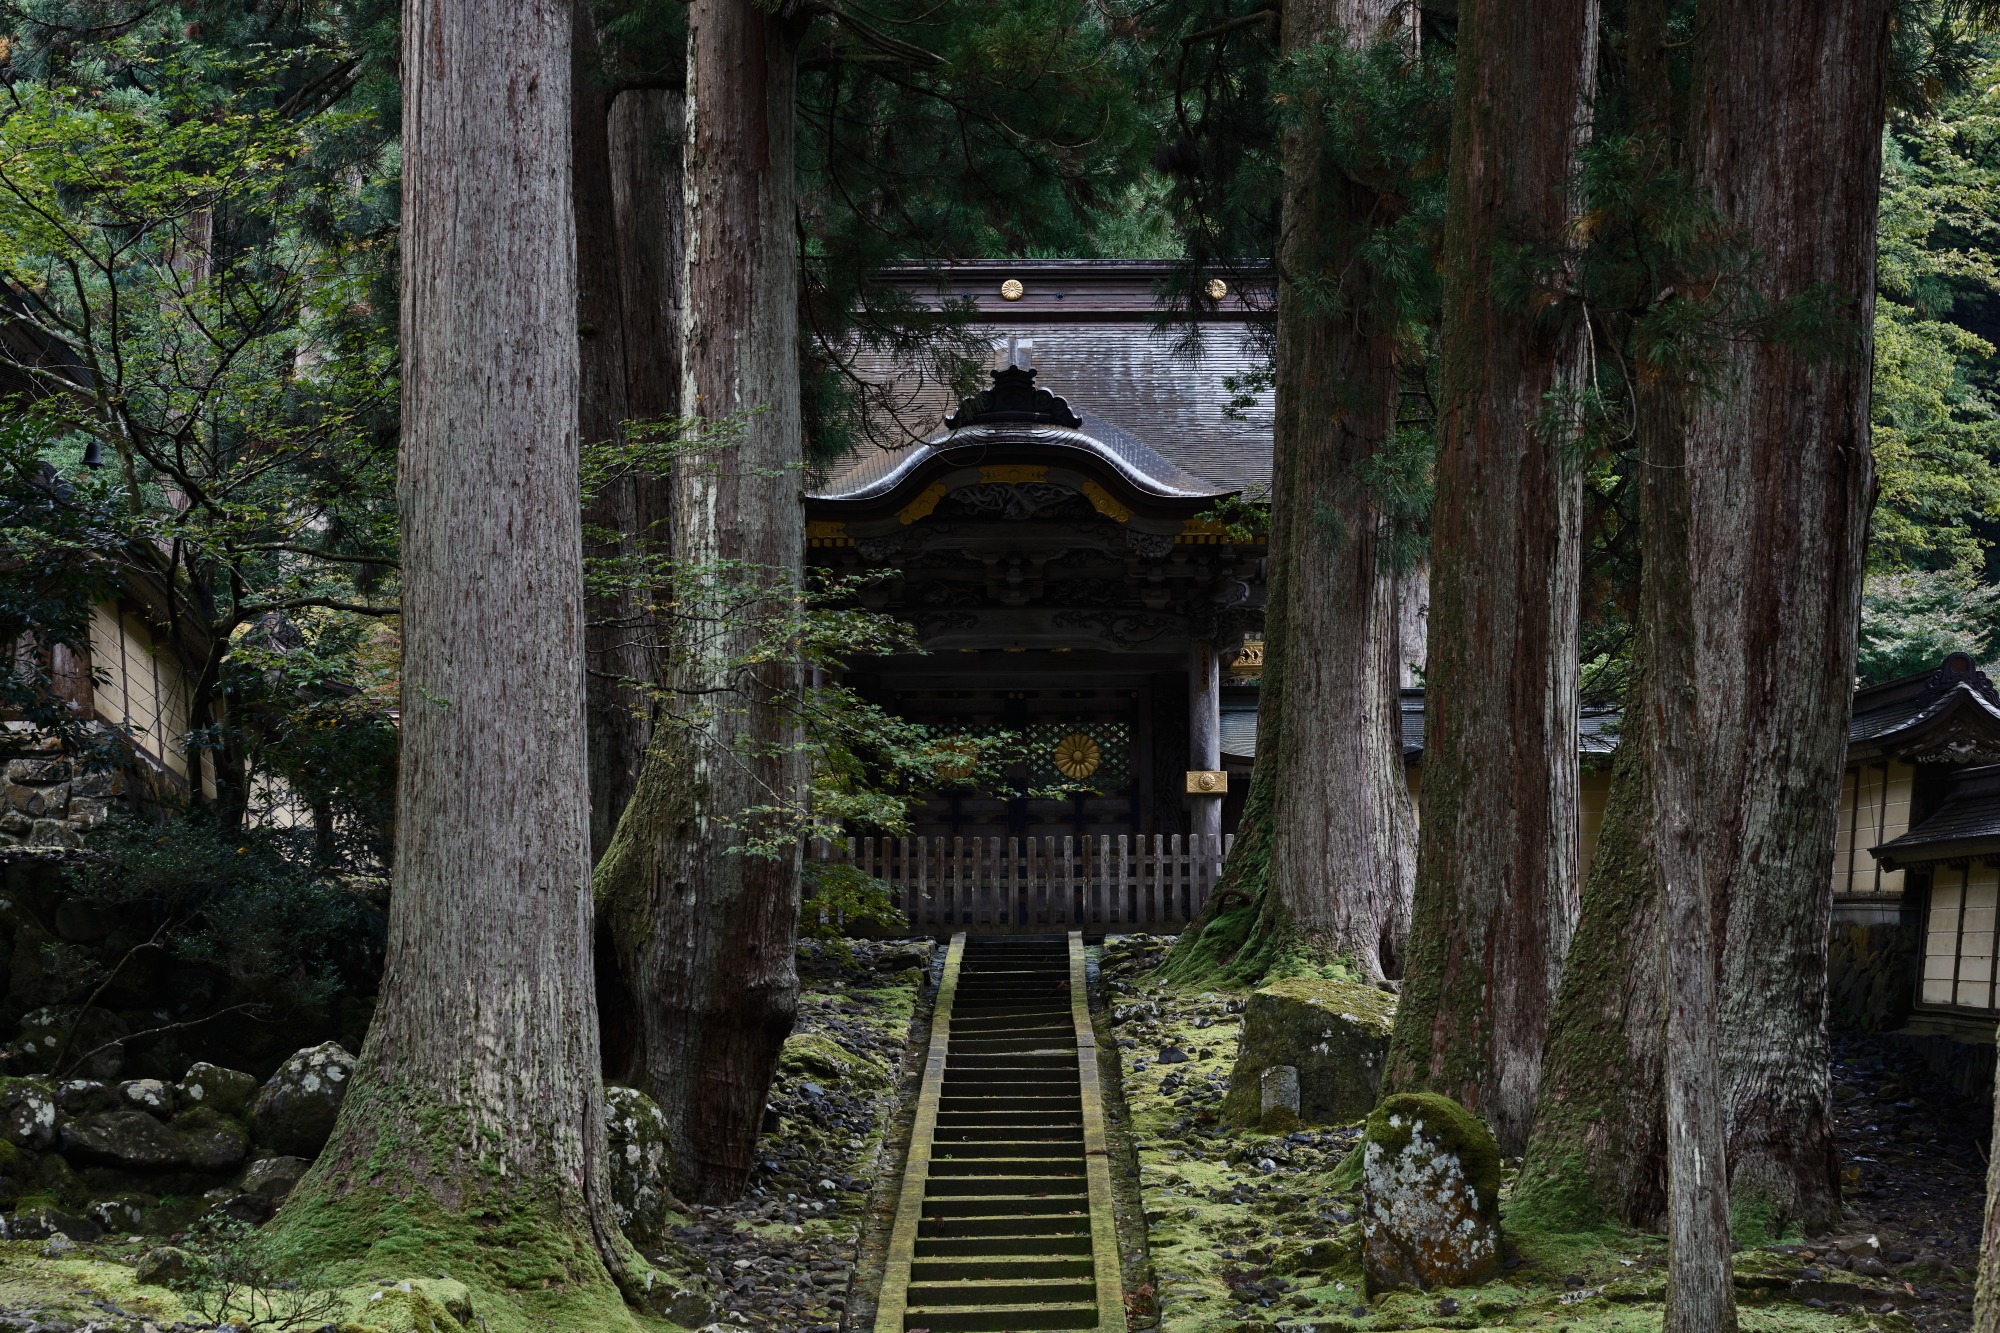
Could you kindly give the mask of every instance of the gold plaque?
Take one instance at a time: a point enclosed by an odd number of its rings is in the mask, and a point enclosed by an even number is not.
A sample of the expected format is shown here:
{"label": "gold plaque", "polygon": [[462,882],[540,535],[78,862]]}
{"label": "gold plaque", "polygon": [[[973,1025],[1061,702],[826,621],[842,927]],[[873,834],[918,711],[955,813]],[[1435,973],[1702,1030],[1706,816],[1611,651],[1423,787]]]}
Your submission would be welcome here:
{"label": "gold plaque", "polygon": [[1017,279],[1009,278],[1002,282],[999,289],[1001,297],[1008,301],[1016,301],[1022,298],[1025,293],[1025,286]]}
{"label": "gold plaque", "polygon": [[1239,678],[1250,678],[1260,675],[1264,662],[1264,645],[1262,639],[1254,639],[1245,642],[1228,668],[1232,675]]}
{"label": "gold plaque", "polygon": [[1205,290],[1210,298],[1219,301],[1227,295],[1229,290],[1225,281],[1219,278],[1211,278],[1207,284]]}
{"label": "gold plaque", "polygon": [[1228,780],[1226,771],[1207,771],[1195,770],[1186,772],[1186,794],[1211,796],[1227,794]]}
{"label": "gold plaque", "polygon": [[1082,780],[1094,774],[1102,764],[1102,752],[1097,742],[1084,732],[1073,732],[1061,738],[1056,744],[1053,756],[1054,765],[1064,777],[1073,780]]}

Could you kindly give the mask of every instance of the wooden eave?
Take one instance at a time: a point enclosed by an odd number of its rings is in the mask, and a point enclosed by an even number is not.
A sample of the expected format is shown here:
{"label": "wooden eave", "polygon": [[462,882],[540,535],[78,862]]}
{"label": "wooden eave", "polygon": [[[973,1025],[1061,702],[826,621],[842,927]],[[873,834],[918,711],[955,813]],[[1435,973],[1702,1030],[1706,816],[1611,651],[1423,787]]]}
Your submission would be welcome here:
{"label": "wooden eave", "polygon": [[1158,490],[1095,447],[1081,432],[1051,428],[1030,428],[1015,432],[986,432],[975,442],[918,446],[926,452],[888,479],[888,484],[851,496],[807,495],[808,546],[840,546],[901,531],[931,515],[952,492],[979,485],[1058,484],[1081,493],[1102,516],[1133,530],[1173,537],[1176,542],[1231,542],[1222,526],[1198,517],[1234,491],[1220,488],[1206,492]]}

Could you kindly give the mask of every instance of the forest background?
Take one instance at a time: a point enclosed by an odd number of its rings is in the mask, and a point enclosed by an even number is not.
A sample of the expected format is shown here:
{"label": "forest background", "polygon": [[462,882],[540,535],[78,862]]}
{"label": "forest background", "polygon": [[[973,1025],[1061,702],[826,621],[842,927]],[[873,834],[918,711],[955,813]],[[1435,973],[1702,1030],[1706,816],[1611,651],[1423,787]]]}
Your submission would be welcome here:
{"label": "forest background", "polygon": [[[1428,536],[1445,304],[1445,185],[1457,10],[1414,11],[1407,40],[1362,47],[1285,37],[1275,10],[1174,0],[1103,9],[1048,1],[1004,7],[779,6],[791,155],[773,171],[784,225],[749,238],[782,314],[752,350],[799,372],[773,409],[682,421],[703,366],[701,264],[680,267],[694,174],[717,165],[682,139],[691,60],[682,7],[581,8],[573,16],[569,227],[575,237],[583,537],[589,556],[590,849],[620,965],[645,979],[648,897],[682,834],[627,834],[634,808],[672,830],[684,785],[673,770],[650,776],[664,718],[706,737],[790,694],[789,674],[899,633],[855,616],[838,587],[795,596],[759,579],[798,560],[787,528],[747,561],[718,535],[672,528],[687,496],[736,487],[735,503],[798,488],[794,470],[882,442],[881,389],[851,372],[857,346],[887,347],[966,388],[984,360],[959,311],[914,309],[872,279],[884,264],[978,256],[1164,257],[1182,262],[1162,293],[1165,322],[1200,309],[1204,281],[1298,244],[1285,156],[1308,130],[1390,220],[1328,241],[1364,257],[1373,337],[1396,349],[1395,412],[1366,473],[1396,559],[1420,559]],[[59,705],[51,649],[82,644],[91,602],[134,577],[168,587],[168,642],[194,684],[188,743],[213,766],[215,795],[104,840],[129,882],[193,884],[295,942],[287,965],[326,984],[364,985],[370,961],[331,957],[342,931],[287,928],[391,863],[400,707],[415,706],[400,667],[401,542],[394,510],[404,247],[397,18],[379,5],[28,5],[9,8],[0,127],[0,253],[8,304],[0,634],[37,645],[5,666],[5,705],[110,751],[118,737],[83,732]],[[1886,680],[1961,649],[1984,661],[2000,646],[2000,464],[1992,336],[2000,332],[2000,242],[1994,234],[2000,71],[1990,39],[1952,6],[1896,8],[1879,220],[1872,417],[1877,478],[1856,674]],[[901,792],[966,759],[831,686],[801,693],[799,742],[750,739],[763,796],[725,802],[738,839],[775,847],[826,823],[895,828]],[[1623,698],[1638,615],[1638,446],[1615,400],[1584,411],[1583,693]],[[1638,259],[1660,258],[1652,200],[1605,155],[1589,159],[1581,183],[1606,240],[1585,247],[1586,266],[1628,262],[1620,226],[1637,218]],[[734,1015],[745,1036],[788,1021],[780,986],[666,1006]],[[1624,7],[1605,5],[1601,99],[1629,95]],[[670,1082],[683,1021],[639,1038],[629,1060]],[[743,871],[717,901],[782,904],[782,874]],[[739,1186],[743,1144],[724,1144],[695,1195]],[[312,817],[282,830],[261,806],[282,789]],[[761,1091],[744,1085],[735,1122],[754,1128]],[[677,701],[733,692],[751,701],[733,711]],[[804,457],[760,451],[796,427]],[[730,986],[711,949],[699,985]],[[1695,7],[1664,7],[1684,36]],[[1333,285],[1319,318],[1355,297]],[[533,618],[491,632],[538,635]]]}

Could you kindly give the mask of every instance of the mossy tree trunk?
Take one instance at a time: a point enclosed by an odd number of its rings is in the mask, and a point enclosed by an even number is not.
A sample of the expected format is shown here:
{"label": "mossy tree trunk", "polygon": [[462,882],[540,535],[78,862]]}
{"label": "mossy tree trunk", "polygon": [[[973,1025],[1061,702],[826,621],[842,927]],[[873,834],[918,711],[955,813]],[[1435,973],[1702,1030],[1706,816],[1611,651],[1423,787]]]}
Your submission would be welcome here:
{"label": "mossy tree trunk", "polygon": [[1751,255],[1750,335],[1724,341],[1707,384],[1688,404],[1689,558],[1701,859],[1712,900],[1726,911],[1721,940],[1721,1052],[1734,1216],[1746,1244],[1795,1222],[1815,1231],[1839,1221],[1839,1188],[1829,1104],[1826,968],[1834,823],[1852,689],[1866,528],[1875,488],[1869,437],[1875,227],[1891,4],[1883,0],[1828,6],[1790,0],[1751,13],[1723,5],[1706,18],[1691,148],[1695,184],[1713,200],[1721,227]]}
{"label": "mossy tree trunk", "polygon": [[1460,8],[1446,233],[1441,412],[1432,525],[1423,805],[1409,961],[1385,1078],[1388,1089],[1447,1094],[1484,1118],[1510,1156],[1527,1145],[1544,1035],[1576,909],[1579,601],[1582,477],[1566,423],[1581,382],[1587,329],[1555,318],[1533,294],[1498,291],[1495,268],[1523,245],[1542,256],[1539,287],[1559,294],[1569,283],[1564,253],[1575,211],[1577,162],[1595,86],[1598,16],[1594,0],[1569,0],[1528,8],[1495,0],[1468,0]]}
{"label": "mossy tree trunk", "polygon": [[[1186,933],[1168,967],[1187,976],[1218,967],[1247,980],[1264,974],[1292,949],[1348,957],[1366,978],[1400,971],[1414,866],[1414,831],[1400,747],[1398,574],[1387,555],[1390,519],[1361,476],[1395,430],[1399,386],[1396,335],[1369,313],[1378,308],[1359,251],[1368,224],[1396,202],[1339,170],[1308,110],[1284,133],[1272,503],[1257,762],[1229,875],[1204,921]],[[1291,55],[1322,41],[1366,42],[1397,38],[1409,12],[1394,0],[1297,0],[1282,11],[1281,50]]]}
{"label": "mossy tree trunk", "polygon": [[1530,1137],[1508,1215],[1515,1222],[1554,1232],[1581,1232],[1611,1223],[1653,1231],[1664,1227],[1666,1178],[1661,1023],[1663,996],[1660,962],[1662,898],[1656,863],[1649,849],[1651,798],[1643,741],[1643,687],[1635,687],[1614,769],[1604,820],[1548,1028]]}
{"label": "mossy tree trunk", "polygon": [[728,427],[729,443],[713,461],[681,468],[673,503],[673,551],[707,585],[677,619],[672,684],[680,720],[660,727],[597,880],[600,907],[634,999],[631,1081],[650,1093],[668,1119],[676,1192],[697,1202],[733,1198],[745,1188],[778,1054],[796,1013],[795,933],[799,899],[799,850],[772,857],[748,852],[745,811],[798,799],[805,777],[795,732],[801,672],[761,642],[755,607],[792,597],[801,580],[804,539],[793,132],[798,20],[776,17],[752,0],[696,0],[690,10],[685,218],[687,245],[683,402],[689,416]]}
{"label": "mossy tree trunk", "polygon": [[413,1263],[412,1236],[422,1233],[423,1264],[587,1292],[629,1272],[606,1187],[596,1005],[591,983],[591,904],[583,718],[583,620],[578,478],[576,300],[570,170],[570,8],[565,4],[473,0],[436,9],[412,4],[403,15],[402,440],[398,481],[403,563],[402,695],[397,847],[384,973],[377,1010],[331,1140],[278,1219],[280,1237],[312,1258]]}

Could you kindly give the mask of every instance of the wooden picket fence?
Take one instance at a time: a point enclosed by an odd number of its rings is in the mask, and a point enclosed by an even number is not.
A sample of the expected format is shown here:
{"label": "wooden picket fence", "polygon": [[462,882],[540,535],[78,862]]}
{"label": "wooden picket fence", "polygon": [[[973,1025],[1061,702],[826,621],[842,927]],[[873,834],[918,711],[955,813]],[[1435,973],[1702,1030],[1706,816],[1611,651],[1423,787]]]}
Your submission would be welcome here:
{"label": "wooden picket fence", "polygon": [[953,837],[851,838],[842,843],[820,843],[815,850],[822,859],[843,861],[886,883],[911,932],[945,935],[960,928],[978,933],[1032,933],[1078,929],[1088,932],[1177,932],[1197,915],[1218,882],[1236,835],[1213,838],[1179,834],[1044,838]]}

